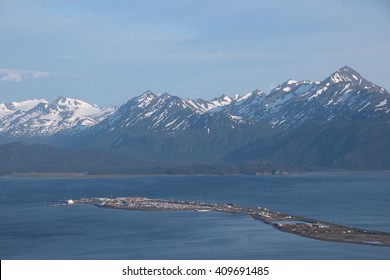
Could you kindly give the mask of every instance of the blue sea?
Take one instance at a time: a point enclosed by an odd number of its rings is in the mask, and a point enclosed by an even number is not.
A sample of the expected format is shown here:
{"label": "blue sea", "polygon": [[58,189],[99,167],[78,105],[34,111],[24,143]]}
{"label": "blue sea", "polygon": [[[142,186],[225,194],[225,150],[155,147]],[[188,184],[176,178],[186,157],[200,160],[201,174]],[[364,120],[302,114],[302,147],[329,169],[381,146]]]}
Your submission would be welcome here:
{"label": "blue sea", "polygon": [[6,259],[202,259],[276,259],[281,260],[304,259],[390,259],[390,247],[384,247],[313,240],[282,232],[246,215],[209,212],[147,212],[100,208],[93,206],[78,205],[59,207],[48,206],[66,199],[76,199],[87,197],[143,196],[147,197],[180,200],[197,200],[219,203],[232,203],[253,207],[261,206],[269,209],[362,228],[390,232],[390,172],[370,173],[315,173],[287,176],[153,176],[111,177],[67,177],[62,178],[34,177],[0,177],[0,259]]}

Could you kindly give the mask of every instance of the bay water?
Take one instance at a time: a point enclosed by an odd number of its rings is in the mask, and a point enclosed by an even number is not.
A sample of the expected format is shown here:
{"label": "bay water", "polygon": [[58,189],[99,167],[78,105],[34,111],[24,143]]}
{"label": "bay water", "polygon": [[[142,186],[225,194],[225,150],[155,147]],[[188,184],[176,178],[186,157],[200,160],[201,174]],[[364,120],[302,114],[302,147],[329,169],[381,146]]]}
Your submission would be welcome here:
{"label": "bay water", "polygon": [[48,207],[63,200],[87,197],[114,197],[135,196],[179,200],[196,200],[218,203],[235,203],[242,206],[256,207],[261,206],[272,210],[360,228],[390,232],[390,172],[373,172],[369,173],[313,173],[285,176],[153,176],[71,177],[0,177],[0,259],[6,259],[154,259],[288,259],[390,259],[390,247],[385,247],[314,240],[279,231],[247,215],[209,212],[148,212],[101,208],[93,206],[77,205],[58,207]]}

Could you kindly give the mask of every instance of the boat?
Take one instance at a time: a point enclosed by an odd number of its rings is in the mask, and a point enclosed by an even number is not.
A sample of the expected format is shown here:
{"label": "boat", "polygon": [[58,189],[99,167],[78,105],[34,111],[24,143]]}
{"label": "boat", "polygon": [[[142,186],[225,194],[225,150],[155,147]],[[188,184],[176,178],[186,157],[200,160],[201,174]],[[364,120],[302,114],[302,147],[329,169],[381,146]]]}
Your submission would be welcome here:
{"label": "boat", "polygon": [[212,210],[210,209],[196,209],[197,212],[209,212]]}

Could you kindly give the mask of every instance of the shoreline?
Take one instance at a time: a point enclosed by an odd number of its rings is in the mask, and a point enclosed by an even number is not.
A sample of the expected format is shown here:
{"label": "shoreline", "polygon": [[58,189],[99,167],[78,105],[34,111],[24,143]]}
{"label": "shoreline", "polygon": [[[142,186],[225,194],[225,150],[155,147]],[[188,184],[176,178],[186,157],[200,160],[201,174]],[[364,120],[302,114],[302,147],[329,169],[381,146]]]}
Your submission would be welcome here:
{"label": "shoreline", "polygon": [[166,177],[186,177],[197,176],[201,177],[206,176],[214,177],[221,176],[240,176],[263,177],[285,177],[319,175],[329,174],[332,175],[357,174],[390,174],[390,170],[329,170],[325,171],[308,171],[286,174],[249,174],[245,173],[211,174],[206,173],[196,174],[170,174],[166,173],[156,174],[151,173],[139,174],[91,174],[80,172],[81,173],[73,172],[52,172],[34,172],[18,173],[6,174],[0,175],[0,178],[65,178],[63,179],[72,178],[112,178],[119,177],[117,178],[136,177]]}

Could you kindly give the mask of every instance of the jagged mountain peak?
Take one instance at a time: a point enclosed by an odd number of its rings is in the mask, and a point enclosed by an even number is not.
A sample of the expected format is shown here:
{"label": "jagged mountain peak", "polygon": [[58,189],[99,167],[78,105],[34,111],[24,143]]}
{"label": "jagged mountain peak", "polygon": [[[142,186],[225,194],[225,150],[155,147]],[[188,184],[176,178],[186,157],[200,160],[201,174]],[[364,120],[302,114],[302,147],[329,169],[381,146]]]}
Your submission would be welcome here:
{"label": "jagged mountain peak", "polygon": [[138,99],[146,97],[158,97],[161,95],[153,92],[153,91],[148,90],[146,91],[137,97]]}
{"label": "jagged mountain peak", "polygon": [[298,83],[298,81],[297,80],[289,79],[282,85],[293,85]]}
{"label": "jagged mountain peak", "polygon": [[287,84],[293,84],[298,83],[298,81],[291,79],[290,78],[287,82]]}
{"label": "jagged mountain peak", "polygon": [[258,96],[265,96],[266,94],[262,91],[258,89],[254,89],[256,90],[252,91],[252,94]]}
{"label": "jagged mountain peak", "polygon": [[306,81],[308,80],[303,81],[299,81],[291,79],[288,79],[287,81],[279,85],[273,89],[271,90],[270,95],[276,94],[287,93],[294,91],[294,90],[303,85],[313,84],[316,82],[310,81]]}
{"label": "jagged mountain peak", "polygon": [[224,94],[223,94],[218,97],[212,99],[212,101],[217,100],[221,100],[232,99],[230,97]]}
{"label": "jagged mountain peak", "polygon": [[203,113],[208,111],[209,112],[215,112],[220,110],[225,106],[226,106],[230,105],[233,101],[234,100],[230,97],[226,95],[220,95],[222,96],[213,99],[209,101],[205,101],[203,104],[197,101],[198,104],[202,107],[203,111]]}
{"label": "jagged mountain peak", "polygon": [[150,90],[146,90],[145,92],[140,95],[140,96],[147,95],[157,95],[157,94]]}
{"label": "jagged mountain peak", "polygon": [[358,72],[346,65],[345,66],[341,68],[332,74],[327,80],[335,84],[337,83],[344,82],[361,83],[362,80],[364,80],[360,74]]}
{"label": "jagged mountain peak", "polygon": [[68,97],[59,96],[58,98],[53,101],[50,105],[54,106],[58,106],[71,108],[80,109],[88,107],[99,108],[99,106],[84,101],[80,99]]}
{"label": "jagged mountain peak", "polygon": [[223,94],[223,95],[220,96],[211,100],[212,103],[215,104],[220,104],[220,106],[224,106],[230,104],[233,100],[232,98],[228,96]]}
{"label": "jagged mountain peak", "polygon": [[234,99],[234,100],[236,103],[241,102],[247,99],[259,97],[265,97],[266,95],[263,91],[256,89],[254,90],[249,92],[241,96],[242,95],[236,95]]}
{"label": "jagged mountain peak", "polygon": [[[143,108],[144,108],[155,102],[156,100],[160,99],[161,95],[162,94],[157,94],[149,90],[147,91],[144,92],[144,93],[137,97],[135,99],[138,104],[138,107]],[[167,94],[164,94],[164,97],[167,97]],[[130,103],[133,100],[129,100]]]}
{"label": "jagged mountain peak", "polygon": [[60,96],[54,101],[50,103],[43,99],[37,99],[5,104],[0,104],[0,134],[7,135],[51,135],[63,130],[98,125],[95,129],[107,129],[111,131],[121,128],[122,129],[174,131],[184,130],[195,126],[199,127],[204,121],[223,116],[231,116],[238,117],[243,121],[267,123],[274,127],[297,127],[310,123],[324,123],[353,117],[357,115],[363,118],[375,118],[379,116],[386,117],[390,116],[390,95],[385,89],[375,85],[362,78],[360,74],[348,66],[344,66],[335,72],[322,82],[288,80],[274,89],[267,95],[262,91],[257,89],[242,95],[237,95],[233,98],[225,95],[209,100],[183,98],[165,93],[158,93],[148,90],[125,103],[119,109],[113,108],[104,109],[78,99]]}
{"label": "jagged mountain peak", "polygon": [[356,74],[357,73],[358,75],[358,72],[352,68],[347,65],[345,65],[338,70],[339,72],[352,73]]}

